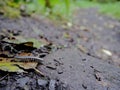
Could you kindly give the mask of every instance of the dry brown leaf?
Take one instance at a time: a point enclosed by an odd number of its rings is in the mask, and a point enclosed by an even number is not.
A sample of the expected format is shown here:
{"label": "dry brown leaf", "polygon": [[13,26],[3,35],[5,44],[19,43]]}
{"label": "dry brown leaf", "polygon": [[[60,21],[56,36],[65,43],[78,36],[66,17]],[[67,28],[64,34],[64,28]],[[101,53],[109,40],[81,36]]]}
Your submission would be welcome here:
{"label": "dry brown leaf", "polygon": [[21,67],[25,69],[34,69],[35,71],[43,76],[45,75],[40,71],[37,69],[36,68],[36,67],[38,63],[36,62],[27,62],[25,63],[20,63],[16,65],[20,65],[18,66]]}
{"label": "dry brown leaf", "polygon": [[23,52],[25,51],[22,52],[16,55],[21,56],[32,56],[34,54],[27,52]]}
{"label": "dry brown leaf", "polygon": [[32,69],[36,68],[36,67],[38,63],[36,62],[24,62],[26,63],[22,62],[18,62],[17,64],[21,67],[25,69]]}

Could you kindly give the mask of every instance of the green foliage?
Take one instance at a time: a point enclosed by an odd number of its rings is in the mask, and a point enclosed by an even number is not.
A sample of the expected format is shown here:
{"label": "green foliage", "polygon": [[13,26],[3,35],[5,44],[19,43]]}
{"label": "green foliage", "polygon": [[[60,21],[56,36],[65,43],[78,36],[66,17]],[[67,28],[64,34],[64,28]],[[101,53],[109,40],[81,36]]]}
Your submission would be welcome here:
{"label": "green foliage", "polygon": [[91,1],[103,3],[113,2],[120,1],[120,0],[89,0],[87,1]]}
{"label": "green foliage", "polygon": [[5,16],[16,17],[19,15],[19,11],[15,10],[14,7],[17,8],[18,8],[18,4],[14,3],[16,2],[12,3],[11,4],[11,0],[7,1],[9,0],[5,0],[3,1],[1,0],[0,3],[0,11],[2,14],[3,12]]}
{"label": "green foliage", "polygon": [[[120,1],[118,0],[112,0],[115,1],[119,1],[117,2],[113,2],[115,3],[109,1],[113,1],[111,0],[107,0],[110,2],[108,3],[103,3],[105,4],[96,2],[96,1],[100,1],[98,0],[86,0],[84,1],[78,1],[76,2],[77,6],[84,8],[93,7],[98,7],[101,14],[102,13],[106,14],[112,16],[113,16],[118,19],[120,19]],[[92,1],[93,1],[95,2],[91,2]],[[106,0],[102,0],[104,1]]]}
{"label": "green foliage", "polygon": [[98,3],[94,2],[90,2],[89,0],[84,1],[82,0],[81,1],[77,1],[76,4],[76,5],[81,8],[86,8],[96,6],[98,6]]}
{"label": "green foliage", "polygon": [[[119,9],[120,11],[120,6],[119,8],[120,2],[116,2],[116,1],[120,1],[120,0],[0,0],[0,13],[3,13],[5,16],[10,17],[20,17],[21,13],[23,15],[30,15],[34,13],[39,14],[43,14],[41,15],[46,16],[56,20],[56,19],[58,20],[65,19],[69,20],[72,15],[72,12],[77,6],[82,7],[98,6],[100,7],[100,11],[103,13],[111,14],[119,18],[120,14]],[[98,3],[99,2],[101,3]]]}
{"label": "green foliage", "polygon": [[0,2],[0,12],[4,13],[5,16],[12,17],[19,17],[22,13],[31,15],[32,13],[43,14],[44,16],[57,17],[55,18],[60,17],[58,18],[69,17],[70,15],[70,3],[74,0],[6,0],[2,1],[2,0]]}
{"label": "green foliage", "polygon": [[114,3],[110,3],[102,5],[100,5],[100,12],[108,15],[116,17],[118,19],[120,19],[120,2],[116,2]]}
{"label": "green foliage", "polygon": [[70,3],[74,0],[36,0],[35,2],[33,1],[30,3],[25,6],[27,6],[27,10],[30,11],[31,11],[33,8],[35,12],[37,13],[44,14],[42,15],[47,16],[57,18],[64,18],[69,17],[71,13],[69,12],[71,12],[70,9]]}

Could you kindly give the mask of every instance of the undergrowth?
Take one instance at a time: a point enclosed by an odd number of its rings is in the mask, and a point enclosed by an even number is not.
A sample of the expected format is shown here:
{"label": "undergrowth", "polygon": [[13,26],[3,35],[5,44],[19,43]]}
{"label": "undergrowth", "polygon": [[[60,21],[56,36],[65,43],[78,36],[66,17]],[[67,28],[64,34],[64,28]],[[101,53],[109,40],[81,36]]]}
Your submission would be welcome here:
{"label": "undergrowth", "polygon": [[79,6],[81,8],[85,8],[94,7],[98,7],[99,8],[99,12],[103,14],[104,14],[114,17],[118,19],[120,19],[120,0],[119,2],[115,2],[103,3],[93,2],[82,0],[81,1],[77,1],[76,3],[78,7]]}
{"label": "undergrowth", "polygon": [[[78,7],[82,8],[97,7],[98,7],[100,12],[104,14],[110,15],[116,17],[118,19],[120,19],[120,0],[119,2],[107,3],[103,3],[93,2],[86,0],[3,0],[5,1],[0,1],[0,13],[3,13],[4,15],[4,16],[16,18],[14,17],[20,17],[22,15],[30,15],[35,14],[33,13],[40,15],[38,14],[42,14],[42,16],[51,18],[55,20],[71,20],[73,11]],[[46,5],[46,1],[49,1],[48,5]]]}

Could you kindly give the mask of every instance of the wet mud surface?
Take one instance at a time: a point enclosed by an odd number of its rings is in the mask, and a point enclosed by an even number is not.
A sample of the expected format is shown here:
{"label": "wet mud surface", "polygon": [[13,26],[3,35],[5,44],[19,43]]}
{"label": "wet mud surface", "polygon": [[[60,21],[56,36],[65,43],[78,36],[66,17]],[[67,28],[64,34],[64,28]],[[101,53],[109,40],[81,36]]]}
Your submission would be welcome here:
{"label": "wet mud surface", "polygon": [[[52,22],[48,20],[40,18],[39,19],[34,17],[35,18],[24,17],[20,19],[11,19],[5,18],[2,16],[0,16],[0,30],[4,30],[2,29],[8,30],[19,31],[21,35],[25,37],[39,39],[42,37],[46,38],[54,44],[57,48],[54,49],[51,53],[44,57],[44,64],[42,65],[38,65],[38,67],[37,68],[45,74],[45,78],[37,74],[33,71],[31,71],[28,73],[12,73],[1,72],[0,86],[0,90],[119,90],[120,86],[120,31],[120,22],[116,20],[106,16],[99,14],[95,8],[90,8],[88,9],[81,9],[75,12],[73,19],[74,20],[71,27],[66,28],[62,26],[64,25],[56,25]],[[105,53],[108,52],[109,50],[109,53]]]}

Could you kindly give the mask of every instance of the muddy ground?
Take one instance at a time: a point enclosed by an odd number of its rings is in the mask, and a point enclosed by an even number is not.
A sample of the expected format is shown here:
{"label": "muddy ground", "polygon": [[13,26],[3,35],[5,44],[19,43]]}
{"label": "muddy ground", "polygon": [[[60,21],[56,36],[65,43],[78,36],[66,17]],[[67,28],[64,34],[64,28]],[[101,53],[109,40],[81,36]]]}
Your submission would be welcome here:
{"label": "muddy ground", "polygon": [[81,9],[77,10],[74,14],[72,25],[68,24],[68,25],[57,25],[53,22],[49,20],[45,19],[41,17],[31,17],[33,18],[27,17],[23,17],[20,19],[11,19],[5,18],[2,16],[0,16],[0,30],[4,29],[8,30],[21,31],[21,35],[27,37],[39,39],[41,35],[49,40],[47,41],[51,41],[54,45],[62,47],[54,50],[48,55],[44,58],[44,65],[42,65],[38,66],[38,69],[43,72],[46,76],[47,77],[42,77],[38,75],[37,75],[33,72],[31,72],[27,74],[17,74],[13,73],[0,81],[0,90],[119,90],[120,86],[120,31],[120,23],[119,21],[107,16],[99,14],[97,9],[93,8],[88,8],[90,9]]}

